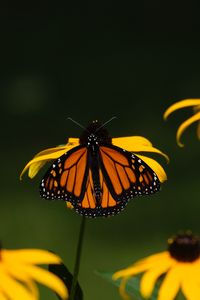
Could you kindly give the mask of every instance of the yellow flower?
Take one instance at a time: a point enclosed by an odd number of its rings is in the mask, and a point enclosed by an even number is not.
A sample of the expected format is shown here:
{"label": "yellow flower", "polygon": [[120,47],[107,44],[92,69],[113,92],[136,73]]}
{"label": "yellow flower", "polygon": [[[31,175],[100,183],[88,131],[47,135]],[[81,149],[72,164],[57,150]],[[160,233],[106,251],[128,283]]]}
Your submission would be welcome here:
{"label": "yellow flower", "polygon": [[145,299],[150,298],[156,282],[160,277],[161,275],[166,274],[160,286],[158,294],[158,300],[174,300],[180,288],[187,300],[200,300],[200,240],[190,232],[182,233],[168,240],[168,251],[166,251],[152,255],[139,261],[127,268],[116,272],[113,276],[114,280],[121,278],[122,279],[120,289],[121,296],[125,299],[129,299],[125,291],[126,284],[127,280],[139,273],[143,273],[140,283],[140,292]]}
{"label": "yellow flower", "polygon": [[197,136],[200,140],[200,99],[186,99],[175,103],[168,108],[165,112],[164,115],[164,119],[166,120],[169,115],[173,112],[179,109],[187,107],[193,107],[194,115],[182,123],[179,127],[177,131],[176,139],[179,146],[182,147],[184,146],[180,141],[181,136],[183,133],[192,123],[197,122],[198,122],[197,131]]}
{"label": "yellow flower", "polygon": [[[78,138],[69,138],[67,144],[53,148],[50,148],[42,151],[35,155],[32,160],[29,161],[24,168],[19,178],[22,179],[23,174],[28,170],[28,176],[31,178],[35,177],[39,170],[44,166],[46,162],[57,159],[65,153],[75,147],[79,145],[80,143]],[[140,136],[129,136],[131,137],[112,138],[112,144],[116,146],[120,147],[128,151],[136,153],[141,152],[151,152],[159,154],[163,156],[168,160],[168,156],[153,146],[151,142],[145,138]],[[143,155],[136,155],[146,162],[153,170],[157,175],[160,181],[163,182],[167,179],[167,175],[162,167],[157,161],[153,159]]]}
{"label": "yellow flower", "polygon": [[68,292],[62,280],[52,273],[35,265],[40,264],[57,264],[61,263],[61,259],[56,255],[47,251],[36,249],[25,249],[13,250],[1,249],[0,252],[0,300],[35,300],[39,299],[39,294],[38,289],[34,281],[36,281],[46,286],[51,289],[55,292],[63,299],[68,299]]}

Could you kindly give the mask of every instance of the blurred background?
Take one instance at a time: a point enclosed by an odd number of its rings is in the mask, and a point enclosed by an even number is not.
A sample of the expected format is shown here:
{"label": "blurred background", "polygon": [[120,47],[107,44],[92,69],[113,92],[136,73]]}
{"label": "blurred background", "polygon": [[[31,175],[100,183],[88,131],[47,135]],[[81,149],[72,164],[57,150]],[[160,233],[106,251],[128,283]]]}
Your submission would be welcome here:
{"label": "blurred background", "polygon": [[[152,0],[116,2],[108,0],[99,2],[91,1],[52,5],[47,2],[29,2],[24,6],[17,2],[15,6],[6,7],[1,4],[0,15],[0,35],[1,39],[0,56],[0,91],[1,115],[0,120],[1,150],[0,235],[4,248],[42,248],[57,252],[63,259],[68,268],[73,271],[76,246],[81,217],[72,211],[66,210],[64,203],[48,202],[39,197],[38,185],[47,168],[42,170],[34,180],[29,180],[26,175],[20,183],[19,174],[26,163],[40,150],[65,143],[68,137],[79,137],[82,130],[66,118],[70,116],[85,126],[94,119],[106,121],[113,116],[118,116],[107,127],[113,137],[132,135],[141,135],[151,140],[154,145],[170,156],[170,164],[167,165],[163,158],[158,157],[159,162],[163,165],[168,175],[168,180],[163,186],[161,192],[150,197],[135,198],[121,214],[112,218],[87,220],[86,229],[79,281],[86,300],[119,299],[118,290],[94,274],[94,270],[117,270],[130,264],[137,259],[158,251],[165,250],[167,237],[182,229],[191,229],[196,233],[200,233],[199,213],[200,209],[199,188],[199,142],[196,136],[196,126],[191,126],[182,137],[186,145],[182,150],[176,145],[175,136],[178,125],[192,114],[192,110],[187,109],[176,112],[165,123],[162,118],[163,113],[170,104],[183,98],[200,97],[200,29],[199,9],[195,1],[174,3]],[[43,287],[41,300],[53,300],[57,297]]]}

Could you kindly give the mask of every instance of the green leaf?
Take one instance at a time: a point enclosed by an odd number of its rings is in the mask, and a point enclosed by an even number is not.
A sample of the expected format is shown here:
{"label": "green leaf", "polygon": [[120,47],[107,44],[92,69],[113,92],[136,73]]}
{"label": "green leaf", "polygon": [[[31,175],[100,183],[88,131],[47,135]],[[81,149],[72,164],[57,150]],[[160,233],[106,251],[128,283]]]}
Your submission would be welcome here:
{"label": "green leaf", "polygon": [[[127,282],[126,287],[126,291],[129,295],[133,296],[133,299],[138,300],[144,300],[140,293],[140,276],[136,276],[132,278],[130,278]],[[114,273],[115,272],[107,272],[99,271],[95,271],[95,273],[113,284],[114,285],[118,287],[120,286],[121,281],[120,279],[116,280],[113,280],[112,277]],[[156,300],[157,298],[158,291],[158,287],[156,284],[156,287],[155,287],[151,297],[147,300]]]}
{"label": "green leaf", "polygon": [[[53,273],[58,276],[58,277],[62,279],[62,280],[65,284],[70,294],[72,283],[73,275],[68,271],[67,267],[63,264],[50,264],[49,267],[49,271]],[[77,284],[75,294],[75,300],[83,300],[83,293],[81,288],[78,282]],[[56,296],[60,299],[61,299],[58,295]]]}

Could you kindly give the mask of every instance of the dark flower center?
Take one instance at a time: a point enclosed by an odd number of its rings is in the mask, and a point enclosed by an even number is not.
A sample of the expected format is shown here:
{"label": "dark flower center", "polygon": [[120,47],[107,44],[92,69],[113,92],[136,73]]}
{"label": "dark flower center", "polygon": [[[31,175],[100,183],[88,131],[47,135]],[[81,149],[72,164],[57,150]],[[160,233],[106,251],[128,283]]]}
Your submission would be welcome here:
{"label": "dark flower center", "polygon": [[171,257],[172,257],[179,261],[186,262],[192,262],[199,258],[200,254],[200,241],[198,237],[193,235],[190,233],[185,233],[183,234],[178,234],[176,237],[169,239],[168,243],[169,247],[168,249],[170,253]]}

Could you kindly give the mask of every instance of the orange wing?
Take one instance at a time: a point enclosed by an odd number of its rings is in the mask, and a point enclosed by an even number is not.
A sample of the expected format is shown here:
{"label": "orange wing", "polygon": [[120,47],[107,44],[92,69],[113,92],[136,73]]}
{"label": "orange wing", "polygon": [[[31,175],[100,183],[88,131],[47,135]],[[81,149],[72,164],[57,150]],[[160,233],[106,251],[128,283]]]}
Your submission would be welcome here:
{"label": "orange wing", "polygon": [[115,200],[118,201],[128,200],[138,195],[146,195],[154,193],[159,190],[160,186],[159,180],[157,176],[154,172],[145,162],[140,159],[135,155],[118,147],[111,145],[107,146],[101,146],[100,148],[101,166],[104,177],[109,190]]}
{"label": "orange wing", "polygon": [[87,159],[88,151],[86,147],[79,146],[74,148],[70,151],[66,153],[54,162],[50,169],[48,170],[43,179],[40,186],[40,193],[43,198],[51,200],[60,199],[72,202],[78,201],[83,195],[85,191],[87,174],[88,174]]}
{"label": "orange wing", "polygon": [[[70,202],[78,213],[86,216],[93,217],[115,215],[123,209],[130,199],[138,195],[154,193],[159,190],[160,184],[156,175],[149,166],[135,155],[118,147],[111,145],[99,146],[99,153],[97,157],[98,169],[92,170],[92,166],[89,162],[90,160],[87,148],[83,146],[79,146],[74,148],[62,156],[53,163],[52,167],[48,170],[41,183],[40,190],[41,196],[46,199],[60,199]],[[95,190],[94,179],[98,177],[98,189]]]}
{"label": "orange wing", "polygon": [[100,186],[101,193],[99,196],[99,200],[96,198],[98,198],[95,192],[91,169],[90,171],[89,169],[89,175],[87,179],[86,190],[82,201],[81,202],[77,202],[74,206],[75,210],[80,214],[90,217],[98,217],[105,216],[114,215],[118,213],[124,208],[127,203],[127,201],[116,201],[111,194],[108,188],[104,177],[101,170],[99,170]]}

